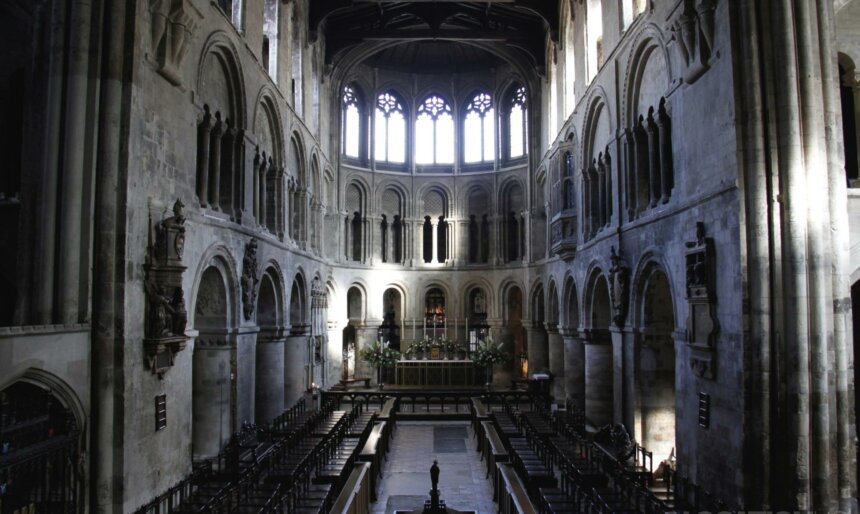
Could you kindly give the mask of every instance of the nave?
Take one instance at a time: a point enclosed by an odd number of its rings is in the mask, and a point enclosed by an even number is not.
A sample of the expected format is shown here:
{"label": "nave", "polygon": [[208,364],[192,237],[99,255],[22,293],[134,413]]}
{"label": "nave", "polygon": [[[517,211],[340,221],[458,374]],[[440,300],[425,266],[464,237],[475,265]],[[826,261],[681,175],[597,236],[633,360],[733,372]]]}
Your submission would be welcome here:
{"label": "nave", "polygon": [[[558,409],[550,409],[547,396],[518,390],[478,391],[359,390],[327,391],[301,400],[266,424],[244,426],[215,458],[195,463],[194,471],[183,481],[136,512],[142,514],[215,512],[244,514],[295,513],[392,514],[416,512],[531,513],[665,513],[687,511],[727,511],[711,494],[677,473],[671,461],[654,465],[652,452],[633,441],[618,424],[597,429],[586,425],[584,413],[570,402]],[[426,510],[430,497],[430,467],[436,460],[440,469],[440,497],[449,510]]]}

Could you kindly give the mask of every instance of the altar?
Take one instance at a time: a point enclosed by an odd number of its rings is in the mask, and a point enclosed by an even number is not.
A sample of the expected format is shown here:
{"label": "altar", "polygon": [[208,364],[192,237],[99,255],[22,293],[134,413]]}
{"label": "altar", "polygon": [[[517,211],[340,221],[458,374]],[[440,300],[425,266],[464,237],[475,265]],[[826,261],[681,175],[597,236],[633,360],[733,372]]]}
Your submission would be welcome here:
{"label": "altar", "polygon": [[395,384],[405,386],[471,386],[475,384],[475,367],[473,361],[467,359],[459,360],[448,359],[448,360],[439,359],[437,360],[399,360],[395,365]]}

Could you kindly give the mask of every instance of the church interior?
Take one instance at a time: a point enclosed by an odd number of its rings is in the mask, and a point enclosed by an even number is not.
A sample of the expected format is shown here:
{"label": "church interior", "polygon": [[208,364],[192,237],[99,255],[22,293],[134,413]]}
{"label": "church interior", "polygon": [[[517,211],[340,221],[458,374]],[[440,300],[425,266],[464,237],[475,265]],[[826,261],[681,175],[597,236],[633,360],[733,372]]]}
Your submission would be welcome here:
{"label": "church interior", "polygon": [[860,288],[860,0],[0,0],[0,149],[5,157],[0,188],[0,513],[398,513],[415,512],[630,513],[778,511],[858,512],[857,370]]}

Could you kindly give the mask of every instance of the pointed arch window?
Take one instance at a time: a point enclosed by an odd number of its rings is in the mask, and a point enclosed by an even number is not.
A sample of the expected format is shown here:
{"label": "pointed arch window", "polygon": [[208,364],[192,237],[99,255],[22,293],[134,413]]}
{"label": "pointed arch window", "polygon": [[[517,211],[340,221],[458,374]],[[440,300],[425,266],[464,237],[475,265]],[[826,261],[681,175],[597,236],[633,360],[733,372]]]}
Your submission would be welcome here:
{"label": "pointed arch window", "polygon": [[348,157],[359,158],[361,146],[361,110],[359,101],[354,86],[348,85],[343,89],[342,104],[342,142],[344,155]]}
{"label": "pointed arch window", "polygon": [[386,92],[378,95],[375,116],[375,150],[374,154],[376,161],[396,163],[405,163],[406,128],[405,113],[401,100],[392,92]]}
{"label": "pointed arch window", "polygon": [[516,158],[525,156],[527,152],[527,97],[525,87],[519,86],[514,92],[511,98],[508,112],[509,134],[509,158]]}
{"label": "pointed arch window", "polygon": [[454,126],[451,106],[444,99],[436,95],[432,95],[425,99],[418,109],[415,130],[415,161],[419,164],[454,164]]}
{"label": "pointed arch window", "polygon": [[464,123],[464,159],[465,163],[493,162],[495,154],[495,113],[491,95],[484,93],[479,93],[474,97],[466,108],[466,113]]}

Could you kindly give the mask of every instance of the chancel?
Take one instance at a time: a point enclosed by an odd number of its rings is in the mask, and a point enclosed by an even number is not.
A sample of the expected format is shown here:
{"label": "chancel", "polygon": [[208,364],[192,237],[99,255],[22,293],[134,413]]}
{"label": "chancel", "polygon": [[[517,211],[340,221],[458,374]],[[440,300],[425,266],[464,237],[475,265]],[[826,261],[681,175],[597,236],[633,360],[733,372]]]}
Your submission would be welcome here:
{"label": "chancel", "polygon": [[[387,513],[424,511],[505,512],[857,511],[857,354],[860,331],[860,141],[860,0],[0,0],[0,117],[0,513]],[[439,469],[428,494],[428,469]]]}

